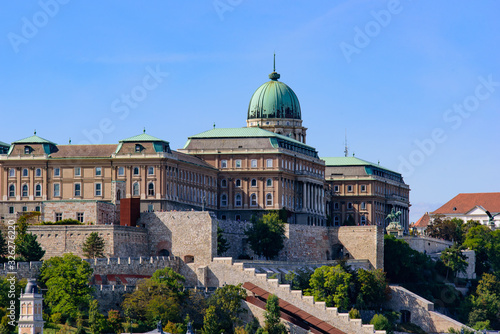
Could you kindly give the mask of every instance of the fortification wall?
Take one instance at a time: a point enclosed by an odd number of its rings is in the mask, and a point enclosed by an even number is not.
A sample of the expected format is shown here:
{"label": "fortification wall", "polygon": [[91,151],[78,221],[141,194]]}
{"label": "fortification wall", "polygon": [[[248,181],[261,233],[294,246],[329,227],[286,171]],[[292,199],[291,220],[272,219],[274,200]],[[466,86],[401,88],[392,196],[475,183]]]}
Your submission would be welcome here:
{"label": "fortification wall", "polygon": [[[311,226],[294,224],[285,224],[285,233],[284,247],[278,256],[278,260],[285,261],[323,261],[335,259],[348,253],[352,259],[368,259],[373,268],[383,268],[383,261],[384,233],[383,228],[376,226],[354,226],[332,227]],[[243,254],[255,258],[254,254],[250,249],[244,233],[250,226],[250,222],[243,222],[223,220],[218,220],[218,225],[224,230],[223,235],[229,243],[230,249],[221,255],[236,258]]]}
{"label": "fortification wall", "polygon": [[193,262],[198,265],[208,264],[216,254],[217,248],[217,225],[214,219],[209,212],[196,211],[178,212],[158,212],[142,213],[138,223],[140,226],[144,225],[148,233],[149,247],[149,253],[153,255],[164,253],[179,257],[188,263]]}
{"label": "fortification wall", "polygon": [[468,327],[463,324],[440,313],[434,311],[434,304],[427,300],[400,286],[390,285],[390,298],[386,303],[385,307],[398,311],[410,311],[410,321],[419,326],[425,331],[429,333],[446,333],[450,327],[458,331],[460,331],[462,327]]}
{"label": "fortification wall", "polygon": [[421,236],[404,236],[402,239],[406,241],[410,246],[413,249],[422,253],[430,254],[442,252],[444,250],[452,246],[453,244],[452,242],[444,240],[429,237]]}
{"label": "fortification wall", "polygon": [[[155,257],[120,258],[85,259],[82,259],[90,264],[93,269],[93,273],[99,275],[108,275],[112,274],[123,275],[132,274],[150,276],[157,270],[169,267],[178,272],[181,270],[182,261],[176,257],[164,257],[159,256]],[[10,268],[6,262],[0,266],[0,276],[6,277],[8,273],[12,273],[18,278],[35,278],[39,276],[43,261],[36,262],[17,262],[14,268]]]}
{"label": "fortification wall", "polygon": [[77,213],[83,213],[83,222],[88,223],[92,222],[96,224],[112,224],[119,221],[115,205],[111,203],[98,201],[90,201],[68,200],[66,201],[46,201],[42,202],[42,220],[47,221],[56,221],[55,217],[56,213],[62,213],[62,219],[77,219]]}
{"label": "fortification wall", "polygon": [[116,225],[33,225],[29,227],[29,232],[35,234],[42,247],[46,252],[43,259],[47,259],[54,256],[60,256],[66,253],[71,253],[83,257],[82,245],[91,232],[96,232],[104,239],[105,245],[104,255],[108,257],[130,257],[145,256],[149,255],[147,244],[148,242],[146,230],[141,228],[120,226]]}

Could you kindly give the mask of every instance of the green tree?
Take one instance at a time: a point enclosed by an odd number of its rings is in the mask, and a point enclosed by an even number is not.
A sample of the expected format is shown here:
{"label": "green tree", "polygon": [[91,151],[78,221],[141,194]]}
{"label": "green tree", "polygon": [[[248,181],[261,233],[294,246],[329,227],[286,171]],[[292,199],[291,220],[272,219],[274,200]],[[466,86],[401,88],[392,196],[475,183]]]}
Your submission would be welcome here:
{"label": "green tree", "polygon": [[151,279],[142,280],[137,286],[136,290],[129,294],[126,294],[122,303],[122,308],[126,316],[144,323],[149,326],[154,326],[159,319],[165,325],[170,321],[176,323],[182,322],[182,311],[183,303],[186,301],[187,293],[183,292],[180,282],[184,282],[184,277],[175,272],[170,268],[156,270]]}
{"label": "green tree", "polygon": [[49,307],[51,313],[61,313],[63,317],[68,318],[76,319],[78,311],[87,311],[93,289],[88,285],[93,271],[90,264],[73,254],[66,254],[62,257],[53,257],[43,262],[40,275],[41,281],[48,289],[44,297],[46,303]]}
{"label": "green tree", "polygon": [[312,275],[314,271],[305,267],[304,267],[291,271],[285,274],[284,280],[286,283],[291,285],[291,290],[302,290],[304,291],[310,288],[309,282]]}
{"label": "green tree", "polygon": [[3,236],[2,232],[0,230],[0,262],[2,262],[4,256],[7,255],[8,249],[5,239]]}
{"label": "green tree", "polygon": [[335,266],[324,266],[317,268],[311,276],[310,283],[311,289],[307,290],[306,293],[314,296],[317,301],[325,301],[327,306],[330,307],[335,306],[344,310],[348,310],[350,305],[349,290],[352,279],[352,274],[347,272],[339,265]]}
{"label": "green tree", "polygon": [[266,310],[264,314],[265,322],[264,320],[264,324],[263,330],[269,334],[283,334],[287,333],[286,327],[280,320],[281,316],[280,315],[279,298],[275,295],[271,294],[268,298],[266,304]]}
{"label": "green tree", "polygon": [[202,333],[205,334],[217,334],[221,333],[221,332],[216,312],[216,308],[213,304],[207,308],[204,319],[204,325],[202,329]]}
{"label": "green tree", "polygon": [[284,222],[280,220],[277,213],[273,212],[263,215],[262,219],[258,219],[252,218],[252,225],[245,233],[248,238],[251,249],[259,256],[263,256],[267,259],[271,259],[277,256],[283,247],[284,245],[284,233],[285,229]]}
{"label": "green tree", "polygon": [[392,333],[392,325],[390,322],[384,315],[380,314],[375,314],[372,319],[371,318],[370,324],[374,325],[374,329],[377,330],[386,330],[388,334],[389,333]]}
{"label": "green tree", "polygon": [[104,257],[104,252],[105,246],[104,239],[96,232],[92,232],[86,239],[82,246],[82,250],[84,254],[87,258],[100,258]]}
{"label": "green tree", "polygon": [[426,229],[426,234],[432,237],[443,239],[448,241],[452,241],[456,242],[460,244],[463,242],[463,232],[464,224],[463,220],[455,218],[451,219],[444,219],[438,216],[434,220]]}
{"label": "green tree", "polygon": [[440,258],[443,263],[447,268],[446,279],[448,279],[448,272],[451,271],[454,278],[459,272],[465,272],[468,265],[466,256],[461,251],[466,247],[460,246],[456,243],[454,243],[453,246],[446,249],[442,252]]}
{"label": "green tree", "polygon": [[500,277],[500,230],[498,229],[490,233],[490,241],[487,247],[486,254],[487,252],[488,263],[492,270],[496,275],[498,277]]}
{"label": "green tree", "polygon": [[386,294],[387,282],[386,277],[384,271],[380,269],[369,271],[365,270],[361,268],[357,272],[357,280],[359,287],[359,291],[356,300],[358,305],[362,307],[379,307],[383,304],[386,299]]}
{"label": "green tree", "polygon": [[500,327],[500,280],[494,275],[485,273],[479,282],[475,294],[471,296],[472,311],[469,315],[469,324],[473,326],[480,322],[484,324],[486,321],[490,321],[491,326],[494,328]]}
{"label": "green tree", "polygon": [[123,319],[120,314],[121,313],[117,310],[109,310],[108,313],[108,317],[107,319],[109,327],[112,328],[114,333],[118,334],[123,332],[123,327],[122,325]]}
{"label": "green tree", "polygon": [[222,256],[229,248],[229,244],[223,235],[223,230],[218,225],[217,230],[217,254],[218,256]]}
{"label": "green tree", "polygon": [[491,248],[492,231],[486,226],[482,225],[478,225],[470,228],[467,233],[463,245],[468,248],[474,250],[476,254],[476,273],[479,278],[482,274],[490,271],[490,265],[488,261],[488,249]]}
{"label": "green tree", "polygon": [[243,308],[241,302],[246,299],[246,292],[239,283],[238,285],[226,285],[216,290],[214,294],[210,298],[208,302],[209,306],[215,306],[217,316],[220,329],[226,333],[234,333],[234,327],[240,325],[241,321],[239,316],[244,312],[247,312]]}
{"label": "green tree", "polygon": [[31,233],[28,233],[23,236],[17,239],[16,248],[17,253],[21,256],[24,261],[40,261],[45,254],[45,250],[43,250],[41,246],[37,240],[37,236]]}
{"label": "green tree", "polygon": [[90,302],[89,307],[89,328],[90,334],[97,334],[101,333],[104,327],[104,319],[103,315],[99,312],[98,305],[99,307],[98,301],[95,299]]}

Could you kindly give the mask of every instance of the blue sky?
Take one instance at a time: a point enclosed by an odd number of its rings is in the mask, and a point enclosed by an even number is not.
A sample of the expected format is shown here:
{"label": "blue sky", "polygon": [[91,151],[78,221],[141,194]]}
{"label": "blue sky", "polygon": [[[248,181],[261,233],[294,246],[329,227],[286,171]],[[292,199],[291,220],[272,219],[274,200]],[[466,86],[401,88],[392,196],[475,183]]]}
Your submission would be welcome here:
{"label": "blue sky", "polygon": [[148,133],[169,141],[174,149],[181,148],[189,136],[212,128],[214,121],[217,127],[244,127],[250,96],[267,78],[272,69],[272,54],[276,52],[276,68],[284,82],[294,90],[300,100],[304,124],[308,129],[307,143],[317,148],[321,156],[342,156],[346,131],[350,153],[402,173],[411,188],[411,221],[418,219],[423,212],[434,210],[460,192],[499,192],[500,92],[500,2],[495,0],[471,1],[331,1],[265,1],[251,0],[165,1],[106,1],[43,0],[4,2],[0,16],[0,141],[11,142],[31,135],[36,128],[38,135],[60,144],[89,142],[110,143],[138,134],[145,127]]}

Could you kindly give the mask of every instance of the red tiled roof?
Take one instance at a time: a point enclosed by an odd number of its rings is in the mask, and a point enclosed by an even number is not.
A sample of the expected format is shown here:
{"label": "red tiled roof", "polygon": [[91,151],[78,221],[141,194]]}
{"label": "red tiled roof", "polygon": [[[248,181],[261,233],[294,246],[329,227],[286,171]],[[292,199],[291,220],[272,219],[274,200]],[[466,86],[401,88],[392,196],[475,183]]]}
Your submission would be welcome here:
{"label": "red tiled roof", "polygon": [[58,151],[50,154],[52,158],[61,158],[84,157],[88,158],[99,157],[110,157],[116,151],[117,145],[113,144],[104,144],[100,145],[58,145],[57,147]]}
{"label": "red tiled roof", "polygon": [[430,217],[428,213],[426,213],[412,226],[416,227],[420,227],[423,228],[428,226],[430,221]]}
{"label": "red tiled roof", "polygon": [[481,206],[486,210],[492,213],[496,213],[500,212],[500,192],[496,193],[463,193],[459,194],[432,213],[430,214],[465,214],[476,206]]}

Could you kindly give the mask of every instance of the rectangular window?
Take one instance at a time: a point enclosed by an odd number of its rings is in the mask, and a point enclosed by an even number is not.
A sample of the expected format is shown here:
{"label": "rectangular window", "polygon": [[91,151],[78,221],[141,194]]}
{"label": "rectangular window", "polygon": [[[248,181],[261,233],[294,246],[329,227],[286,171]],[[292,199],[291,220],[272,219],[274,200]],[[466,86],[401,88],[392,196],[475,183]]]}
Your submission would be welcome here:
{"label": "rectangular window", "polygon": [[56,223],[57,221],[61,221],[62,219],[62,213],[55,213],[55,219]]}
{"label": "rectangular window", "polygon": [[60,175],[60,168],[54,168],[54,177],[59,177]]}
{"label": "rectangular window", "polygon": [[35,176],[37,177],[41,177],[41,169],[39,168],[38,167],[35,171]]}
{"label": "rectangular window", "polygon": [[227,160],[221,160],[221,168],[227,168]]}
{"label": "rectangular window", "polygon": [[239,158],[238,160],[235,160],[235,167],[237,168],[241,168],[242,164],[242,162]]}
{"label": "rectangular window", "polygon": [[79,167],[75,167],[74,170],[74,176],[81,176],[81,168]]}
{"label": "rectangular window", "polygon": [[366,185],[361,185],[360,188],[361,193],[362,192],[366,192]]}
{"label": "rectangular window", "polygon": [[353,186],[352,185],[348,185],[347,187],[347,191],[350,192],[354,191],[353,190]]}
{"label": "rectangular window", "polygon": [[102,183],[95,183],[95,196],[102,196]]}
{"label": "rectangular window", "polygon": [[119,167],[118,170],[118,176],[123,176],[125,174],[124,171],[124,167]]}
{"label": "rectangular window", "polygon": [[257,168],[257,161],[256,159],[252,159],[251,162],[251,167],[253,168]]}
{"label": "rectangular window", "polygon": [[28,211],[27,206],[23,206],[22,208],[22,212],[27,212]]}
{"label": "rectangular window", "polygon": [[154,167],[150,166],[149,168],[148,166],[148,175],[154,175]]}
{"label": "rectangular window", "polygon": [[96,167],[95,170],[95,176],[102,176],[102,167]]}
{"label": "rectangular window", "polygon": [[361,208],[362,210],[366,210],[366,203],[365,202],[361,202]]}
{"label": "rectangular window", "polygon": [[15,177],[15,170],[14,168],[10,168],[9,171],[9,177]]}
{"label": "rectangular window", "polygon": [[40,212],[41,210],[40,211],[40,206],[36,206],[35,208],[35,212]]}
{"label": "rectangular window", "polygon": [[59,197],[60,195],[60,185],[59,183],[55,183],[53,188],[54,190],[54,194],[53,192],[54,197]]}
{"label": "rectangular window", "polygon": [[339,187],[340,186],[336,185],[334,187],[334,192],[339,192]]}
{"label": "rectangular window", "polygon": [[84,213],[82,213],[78,212],[76,215],[77,220],[82,223],[83,223],[84,219]]}
{"label": "rectangular window", "polygon": [[81,183],[75,183],[74,186],[74,196],[76,197],[80,197],[81,195]]}
{"label": "rectangular window", "polygon": [[266,162],[266,167],[268,168],[272,168],[273,166],[273,159],[267,159]]}
{"label": "rectangular window", "polygon": [[11,206],[9,208],[9,214],[14,214],[14,208],[15,207]]}
{"label": "rectangular window", "polygon": [[348,210],[352,210],[353,208],[353,204],[350,202],[347,203],[347,208]]}

